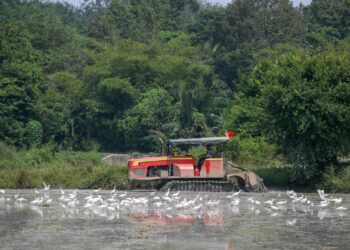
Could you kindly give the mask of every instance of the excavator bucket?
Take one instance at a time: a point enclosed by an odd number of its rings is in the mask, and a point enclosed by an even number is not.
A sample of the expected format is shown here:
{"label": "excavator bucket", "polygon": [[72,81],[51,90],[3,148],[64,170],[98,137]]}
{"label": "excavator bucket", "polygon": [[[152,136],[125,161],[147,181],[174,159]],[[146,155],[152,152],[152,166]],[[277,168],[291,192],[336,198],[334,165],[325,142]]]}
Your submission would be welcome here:
{"label": "excavator bucket", "polygon": [[236,169],[237,172],[231,173],[230,173],[226,175],[227,179],[231,179],[236,178],[238,181],[239,186],[246,191],[251,192],[262,192],[267,190],[266,186],[265,186],[262,178],[257,175],[253,172],[245,169],[241,167],[237,164],[232,162],[224,162],[227,164]]}
{"label": "excavator bucket", "polygon": [[262,192],[267,190],[266,186],[265,186],[262,178],[261,178],[253,172],[249,171],[250,172],[242,172],[244,171],[230,174],[227,175],[228,180],[229,179],[235,178],[239,180],[238,181],[240,188],[243,189],[248,192]]}
{"label": "excavator bucket", "polygon": [[263,182],[263,179],[261,178],[253,172],[248,172],[246,173],[247,177],[247,181],[246,185],[248,185],[251,190],[251,191],[256,192],[262,191],[266,191],[267,188],[265,186]]}

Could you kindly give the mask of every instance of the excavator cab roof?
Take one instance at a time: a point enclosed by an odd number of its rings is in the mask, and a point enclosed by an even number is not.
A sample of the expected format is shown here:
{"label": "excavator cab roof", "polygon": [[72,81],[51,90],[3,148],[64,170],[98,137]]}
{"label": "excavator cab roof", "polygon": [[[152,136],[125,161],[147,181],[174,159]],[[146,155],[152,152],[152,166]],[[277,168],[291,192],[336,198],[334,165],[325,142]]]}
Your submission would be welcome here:
{"label": "excavator cab roof", "polygon": [[169,145],[207,145],[220,144],[228,141],[230,139],[227,137],[208,137],[206,138],[197,138],[179,139],[169,139],[168,142]]}

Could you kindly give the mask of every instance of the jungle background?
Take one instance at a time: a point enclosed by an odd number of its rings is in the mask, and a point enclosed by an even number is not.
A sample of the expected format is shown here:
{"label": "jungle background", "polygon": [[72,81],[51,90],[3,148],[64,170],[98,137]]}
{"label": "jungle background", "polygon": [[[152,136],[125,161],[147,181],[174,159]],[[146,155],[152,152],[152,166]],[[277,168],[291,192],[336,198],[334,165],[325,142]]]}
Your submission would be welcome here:
{"label": "jungle background", "polygon": [[160,145],[159,139],[216,136],[223,136],[226,130],[233,130],[237,135],[226,145],[225,156],[256,171],[265,178],[265,182],[282,186],[321,186],[333,191],[350,192],[350,170],[348,157],[350,149],[350,0],[313,0],[309,6],[294,6],[290,0],[236,0],[225,6],[213,5],[192,0],[85,0],[81,6],[74,6],[67,3],[50,3],[37,0],[1,0],[0,5],[0,187],[33,187],[45,180],[57,186],[86,187],[109,185],[112,177],[125,176],[126,170],[106,166],[99,161],[104,152],[125,152],[158,153]]}

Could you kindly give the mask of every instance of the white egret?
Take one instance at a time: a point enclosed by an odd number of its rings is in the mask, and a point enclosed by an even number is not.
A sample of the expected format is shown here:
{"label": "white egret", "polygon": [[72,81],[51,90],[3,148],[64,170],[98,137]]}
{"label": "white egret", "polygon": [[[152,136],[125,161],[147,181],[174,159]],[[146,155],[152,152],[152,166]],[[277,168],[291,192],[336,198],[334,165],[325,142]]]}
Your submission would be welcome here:
{"label": "white egret", "polygon": [[264,202],[264,204],[269,205],[273,205],[273,203],[275,199],[270,199],[272,200],[268,200]]}
{"label": "white egret", "polygon": [[339,210],[343,210],[343,211],[348,209],[345,207],[338,207],[335,209]]}
{"label": "white egret", "polygon": [[275,205],[284,205],[288,202],[286,201],[280,201],[275,203],[277,204]]}
{"label": "white egret", "polygon": [[50,185],[46,185],[46,183],[42,182],[44,186],[44,191],[49,191],[50,187]]}

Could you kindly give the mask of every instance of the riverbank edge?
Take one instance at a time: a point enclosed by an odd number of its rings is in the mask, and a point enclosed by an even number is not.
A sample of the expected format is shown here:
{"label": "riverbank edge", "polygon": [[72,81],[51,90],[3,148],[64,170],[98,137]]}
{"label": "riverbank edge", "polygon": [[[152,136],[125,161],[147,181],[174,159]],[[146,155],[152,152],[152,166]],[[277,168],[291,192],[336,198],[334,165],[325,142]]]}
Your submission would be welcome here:
{"label": "riverbank edge", "polygon": [[[42,188],[44,183],[50,184],[51,188],[82,189],[95,189],[99,188],[106,189],[112,189],[115,187],[120,190],[124,190],[128,189],[127,172],[127,165],[115,165],[101,164],[94,166],[87,164],[88,165],[73,166],[25,167],[18,169],[14,169],[0,170],[0,189],[21,189]],[[292,189],[301,192],[312,192],[318,188],[325,189],[333,193],[350,193],[349,187],[338,187],[331,183],[315,183],[308,185],[299,185],[290,181],[284,169],[264,168],[255,171],[263,180],[268,189],[274,189],[283,190]],[[154,189],[154,185],[142,185],[142,189]],[[282,175],[284,179],[276,177]],[[271,175],[272,172],[277,174]],[[332,181],[336,183],[337,181]]]}
{"label": "riverbank edge", "polygon": [[[42,149],[22,152],[7,152],[6,157],[0,157],[0,188],[5,189],[14,189],[41,188],[44,182],[51,185],[52,188],[87,189],[103,188],[104,189],[128,189],[128,184],[127,177],[128,171],[126,163],[119,162],[115,163],[101,160],[108,154],[95,152],[78,152],[64,151],[52,153]],[[292,172],[290,167],[261,167],[257,168],[251,167],[249,170],[253,171],[263,179],[266,186],[272,189],[292,189],[302,191],[313,191],[318,188],[321,188],[331,192],[350,193],[350,168],[345,168],[344,172],[337,173],[331,168],[326,171],[323,179],[316,182],[301,185],[292,181]],[[146,185],[141,188],[155,189],[153,185]]]}

